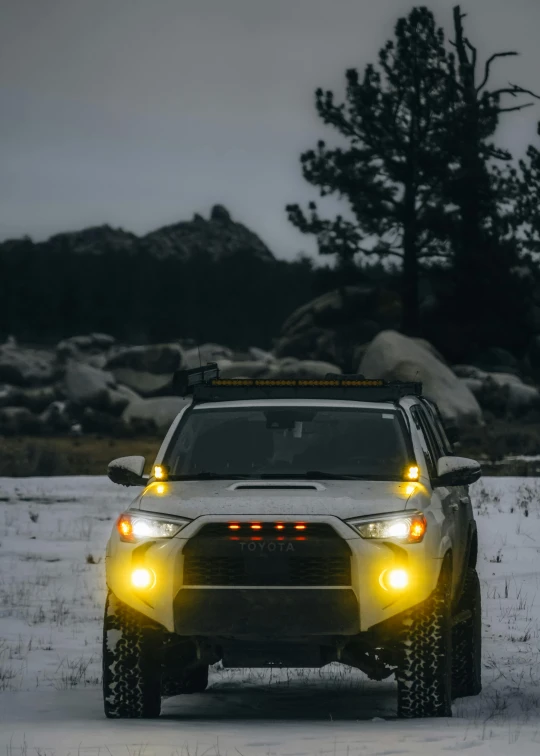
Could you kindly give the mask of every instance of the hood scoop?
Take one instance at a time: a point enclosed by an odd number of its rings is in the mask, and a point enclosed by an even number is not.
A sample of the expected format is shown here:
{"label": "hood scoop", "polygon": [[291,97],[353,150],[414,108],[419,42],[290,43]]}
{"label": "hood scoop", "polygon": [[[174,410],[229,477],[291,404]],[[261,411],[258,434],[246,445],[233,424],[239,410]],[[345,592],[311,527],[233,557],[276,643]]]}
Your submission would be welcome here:
{"label": "hood scoop", "polygon": [[236,482],[227,488],[232,491],[244,490],[314,490],[321,491],[325,490],[325,486],[318,482],[290,481],[248,481],[244,482]]}

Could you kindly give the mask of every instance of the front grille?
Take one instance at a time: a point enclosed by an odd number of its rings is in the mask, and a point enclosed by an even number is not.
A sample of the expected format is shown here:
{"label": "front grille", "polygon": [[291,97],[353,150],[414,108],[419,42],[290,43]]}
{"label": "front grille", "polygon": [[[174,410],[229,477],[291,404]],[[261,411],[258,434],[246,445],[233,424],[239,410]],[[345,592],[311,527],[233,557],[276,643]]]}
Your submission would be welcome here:
{"label": "front grille", "polygon": [[227,531],[227,524],[215,523],[206,526],[188,542],[184,550],[184,567],[183,584],[190,586],[351,586],[351,554],[347,543],[327,524],[308,524],[300,536],[290,531],[284,535],[272,531],[272,525],[268,524],[256,535],[251,535],[247,532],[242,533]]}
{"label": "front grille", "polygon": [[345,557],[287,557],[274,560],[270,558],[267,563],[261,556],[251,558],[205,557],[186,556],[184,566],[184,585],[241,586],[349,586],[351,581],[350,557]]}

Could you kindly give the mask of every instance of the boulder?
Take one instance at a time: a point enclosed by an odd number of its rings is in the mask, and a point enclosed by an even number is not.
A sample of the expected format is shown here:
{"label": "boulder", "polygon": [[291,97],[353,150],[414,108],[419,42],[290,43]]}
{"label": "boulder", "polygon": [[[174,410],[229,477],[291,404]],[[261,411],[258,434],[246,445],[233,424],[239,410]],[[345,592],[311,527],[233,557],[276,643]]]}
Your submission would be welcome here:
{"label": "boulder", "polygon": [[125,368],[137,371],[141,371],[159,375],[170,374],[183,367],[184,357],[182,348],[177,343],[167,343],[142,346],[128,347],[119,350],[109,358],[106,365],[107,369],[113,371],[119,368]]}
{"label": "boulder", "polygon": [[7,435],[40,434],[44,429],[43,423],[39,417],[35,415],[28,409],[24,407],[4,407],[0,409],[0,434]]}
{"label": "boulder", "polygon": [[274,354],[270,352],[264,350],[257,347],[250,347],[248,351],[249,356],[251,360],[270,364],[276,362],[276,358]]}
{"label": "boulder", "polygon": [[399,324],[401,307],[399,298],[395,293],[374,285],[348,286],[328,292],[307,303],[292,313],[283,324],[281,336],[276,340],[272,351],[279,357],[290,356],[318,361],[327,361],[354,369],[352,365],[354,351],[358,344],[369,342],[382,330],[395,327]]}
{"label": "boulder", "polygon": [[[121,391],[116,388],[110,388],[107,393],[106,399],[102,406],[102,410],[107,412],[115,416],[120,416],[125,408],[135,399],[133,399],[123,391]],[[130,392],[131,394],[135,394],[135,392]]]}
{"label": "boulder", "polygon": [[115,341],[114,337],[110,335],[101,333],[90,334],[71,337],[63,340],[57,345],[56,352],[59,359],[64,360],[71,358],[76,358],[82,355],[87,355],[93,352],[101,353],[108,350],[114,345]]}
{"label": "boulder", "polygon": [[520,374],[518,360],[508,351],[503,348],[497,347],[492,347],[485,350],[479,355],[475,361],[475,365],[487,372],[492,373],[496,372],[505,373]]}
{"label": "boulder", "polygon": [[18,406],[20,397],[22,392],[20,388],[8,384],[0,385],[0,407],[11,406]]}
{"label": "boulder", "polygon": [[101,409],[106,407],[110,404],[109,391],[116,388],[116,381],[112,374],[86,364],[70,360],[66,369],[65,380],[67,398],[76,405]]}
{"label": "boulder", "polygon": [[484,381],[483,379],[472,377],[467,377],[465,378],[459,378],[459,381],[468,388],[480,402],[480,396],[482,392]]}
{"label": "boulder", "polygon": [[540,394],[537,388],[523,383],[508,382],[506,385],[508,392],[508,402],[507,406],[510,413],[518,415],[540,407]]}
{"label": "boulder", "polygon": [[124,385],[144,397],[148,397],[166,394],[170,390],[175,371],[185,367],[184,352],[178,344],[159,344],[126,348],[119,351],[108,360],[106,366],[114,376],[117,382]]}
{"label": "boulder", "polygon": [[460,378],[470,378],[474,379],[483,380],[487,377],[488,373],[482,370],[475,366],[469,365],[460,364],[454,365],[451,368],[454,374]]}
{"label": "boulder", "polygon": [[459,373],[469,372],[468,376],[459,379],[473,392],[483,410],[488,410],[498,416],[519,415],[538,408],[540,404],[540,394],[537,388],[526,384],[516,375],[512,373],[489,373],[476,368],[470,368],[470,372],[466,370],[469,366],[455,366],[455,370]]}
{"label": "boulder", "polygon": [[342,373],[341,369],[334,364],[328,362],[311,360],[297,360],[293,358],[280,360],[277,364],[271,366],[265,377],[271,378],[282,379],[297,378],[301,379],[314,378],[325,378],[328,373]]}
{"label": "boulder", "polygon": [[269,370],[269,365],[267,362],[259,361],[243,361],[239,362],[231,362],[227,364],[220,363],[220,377],[225,378],[256,378],[267,377]]}
{"label": "boulder", "polygon": [[443,356],[430,342],[423,338],[413,337],[413,341],[414,341],[421,346],[431,352],[436,359],[446,365],[447,363],[446,359]]}
{"label": "boulder", "polygon": [[121,419],[110,414],[90,407],[86,407],[83,412],[80,422],[83,431],[87,433],[97,433],[115,436],[124,436],[126,431],[125,425]]}
{"label": "boulder", "polygon": [[148,372],[129,369],[130,368],[116,368],[111,371],[119,383],[123,384],[142,397],[150,397],[169,394],[172,387],[174,373],[160,375]]}
{"label": "boulder", "polygon": [[199,347],[195,346],[185,351],[184,355],[185,365],[188,369],[194,368],[212,362],[233,361],[234,355],[233,350],[225,346],[211,343],[205,343]]}
{"label": "boulder", "polygon": [[481,387],[476,394],[481,405],[500,414],[518,415],[538,407],[540,403],[540,394],[535,387],[524,384],[519,377],[511,373],[501,373],[493,372],[486,375]]}
{"label": "boulder", "polygon": [[103,369],[107,361],[108,353],[115,341],[113,337],[107,334],[95,333],[91,334],[71,337],[62,341],[57,345],[56,352],[57,362],[60,366],[64,366],[71,361],[78,361],[99,369]]}
{"label": "boulder", "polygon": [[140,399],[129,404],[122,414],[122,419],[126,426],[134,431],[151,432],[166,432],[179,412],[186,406],[190,404],[191,400],[173,396],[164,396],[147,399]]}
{"label": "boulder", "polygon": [[383,331],[375,338],[365,353],[358,370],[365,378],[381,378],[387,380],[418,381],[422,382],[425,396],[437,403],[444,418],[450,423],[462,426],[470,424],[479,424],[483,421],[480,407],[472,392],[459,380],[449,368],[438,360],[431,351],[418,342],[395,331]]}
{"label": "boulder", "polygon": [[116,391],[125,397],[126,397],[127,401],[126,405],[141,398],[139,394],[128,387],[124,385],[119,385],[116,387]]}
{"label": "boulder", "polygon": [[42,385],[53,382],[58,373],[58,368],[55,361],[55,355],[50,351],[43,349],[34,349],[19,346],[15,343],[10,342],[0,346],[0,382],[26,387]]}
{"label": "boulder", "polygon": [[40,415],[40,419],[43,424],[45,432],[51,433],[68,431],[73,428],[75,421],[69,409],[68,403],[64,401],[56,400],[49,405]]}
{"label": "boulder", "polygon": [[42,387],[20,390],[17,400],[14,404],[25,407],[33,412],[38,413],[43,411],[53,402],[61,397],[62,389],[58,386],[55,385]]}

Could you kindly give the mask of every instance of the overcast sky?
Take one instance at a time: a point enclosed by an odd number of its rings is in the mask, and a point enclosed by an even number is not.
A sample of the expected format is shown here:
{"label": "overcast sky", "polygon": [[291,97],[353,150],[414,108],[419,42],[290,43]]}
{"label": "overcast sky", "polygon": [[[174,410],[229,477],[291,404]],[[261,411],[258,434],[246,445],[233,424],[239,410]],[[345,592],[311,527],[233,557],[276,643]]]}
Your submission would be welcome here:
{"label": "overcast sky", "polygon": [[[391,34],[396,19],[414,4],[404,0],[0,0],[0,239],[28,234],[38,241],[60,231],[107,223],[140,233],[208,211],[213,203],[221,203],[262,237],[278,256],[294,256],[299,250],[314,251],[313,243],[291,228],[284,211],[285,203],[309,200],[314,191],[302,180],[298,156],[328,132],[314,115],[313,92],[317,86],[341,90],[345,68],[373,62],[379,48]],[[540,89],[540,0],[462,0],[469,37],[478,45],[482,57],[503,49],[519,49],[522,57],[499,62],[495,82],[517,82],[526,87]],[[500,141],[520,154],[535,137],[540,107],[505,117]],[[453,0],[434,0],[425,3],[436,11],[438,21],[450,31]]]}

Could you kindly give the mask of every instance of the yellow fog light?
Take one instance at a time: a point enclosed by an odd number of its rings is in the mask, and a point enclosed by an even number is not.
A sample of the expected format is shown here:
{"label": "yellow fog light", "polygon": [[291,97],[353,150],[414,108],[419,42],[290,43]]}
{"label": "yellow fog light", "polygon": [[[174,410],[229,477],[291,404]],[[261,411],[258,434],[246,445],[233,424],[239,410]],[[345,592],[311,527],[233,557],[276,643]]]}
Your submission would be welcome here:
{"label": "yellow fog light", "polygon": [[152,571],[148,569],[144,568],[137,568],[132,572],[131,576],[131,580],[132,584],[135,588],[142,589],[146,589],[152,587],[155,581],[155,577]]}
{"label": "yellow fog light", "polygon": [[409,581],[409,576],[406,570],[402,569],[392,569],[394,570],[385,571],[381,574],[380,581],[381,584],[385,589],[400,590],[407,588]]}

